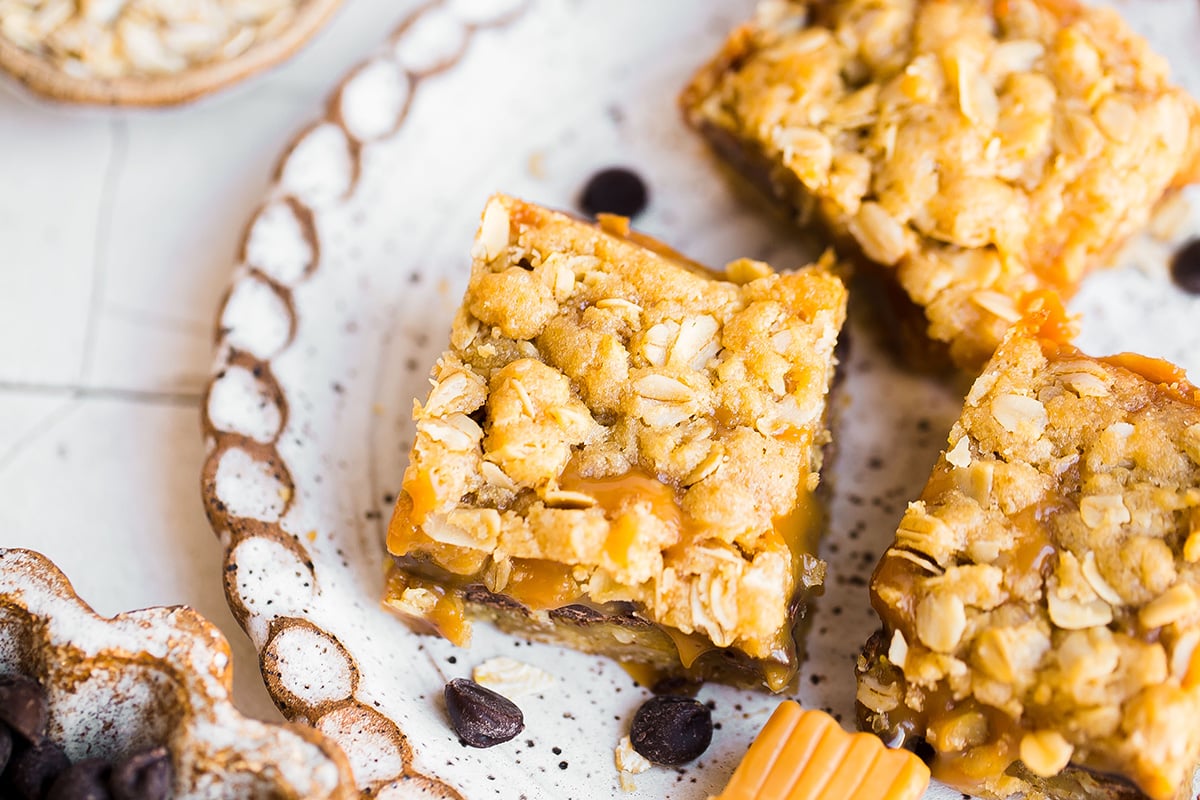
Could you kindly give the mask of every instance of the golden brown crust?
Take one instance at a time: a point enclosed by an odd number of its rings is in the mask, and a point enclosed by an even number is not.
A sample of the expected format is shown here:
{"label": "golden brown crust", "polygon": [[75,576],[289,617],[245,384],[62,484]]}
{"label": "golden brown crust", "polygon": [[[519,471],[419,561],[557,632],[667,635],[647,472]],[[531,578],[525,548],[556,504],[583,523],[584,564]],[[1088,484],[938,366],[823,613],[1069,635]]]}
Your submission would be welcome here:
{"label": "golden brown crust", "polygon": [[[648,620],[756,660],[792,662],[792,599],[820,584],[824,567],[814,553],[819,514],[812,503],[826,439],[825,400],[835,367],[834,348],[845,314],[846,289],[824,264],[780,275],[763,263],[741,260],[728,266],[726,281],[663,246],[629,234],[626,221],[609,217],[596,226],[500,195],[488,203],[474,248],[471,280],[451,335],[451,348],[435,367],[430,398],[416,407],[417,435],[388,543],[393,555],[422,562],[516,598],[534,611],[575,603],[633,603]],[[414,596],[412,605],[433,608],[433,596]]]}
{"label": "golden brown crust", "polygon": [[859,699],[869,722],[882,732],[902,729],[928,740],[937,753],[934,773],[972,792],[998,798],[1030,789],[1030,780],[1055,778],[1067,764],[1123,777],[1157,800],[1172,798],[1189,781],[1200,754],[1200,733],[1191,722],[1200,711],[1200,478],[1200,410],[1195,389],[1166,363],[1127,356],[1094,360],[1069,346],[1012,331],[975,384],[920,501],[911,504],[872,582],[872,602],[884,620],[885,653],[875,652],[860,671]]}
{"label": "golden brown crust", "polygon": [[975,369],[991,354],[1008,326],[1019,318],[1025,294],[1048,289],[1069,296],[1086,272],[1102,264],[1126,237],[1142,227],[1163,196],[1197,177],[1200,160],[1200,106],[1168,82],[1166,64],[1112,12],[1055,0],[854,0],[838,3],[772,0],[761,5],[758,20],[735,31],[716,58],[700,71],[680,98],[688,119],[725,155],[807,222],[820,222],[843,251],[864,256],[882,266],[925,312],[930,338],[947,344],[956,363]]}

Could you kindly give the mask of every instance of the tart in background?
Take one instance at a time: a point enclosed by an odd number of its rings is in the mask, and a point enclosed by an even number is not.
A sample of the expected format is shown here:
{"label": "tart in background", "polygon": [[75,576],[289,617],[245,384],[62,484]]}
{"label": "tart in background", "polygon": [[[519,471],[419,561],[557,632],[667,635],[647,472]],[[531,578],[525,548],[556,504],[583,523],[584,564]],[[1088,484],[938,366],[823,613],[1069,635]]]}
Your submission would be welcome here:
{"label": "tart in background", "polygon": [[[171,762],[170,796],[179,800],[241,800],[248,797],[288,798],[292,800],[347,800],[358,796],[345,755],[332,740],[309,726],[291,723],[271,724],[242,716],[231,702],[232,668],[229,645],[216,627],[188,607],[150,608],[103,618],[83,602],[60,570],[44,556],[29,550],[0,549],[0,677],[24,676],[42,687],[46,703],[32,737],[54,742],[76,765],[96,759],[108,762],[153,747],[162,747]],[[23,708],[5,707],[5,719],[18,731],[14,719],[31,717],[28,701]]]}
{"label": "tart in background", "polygon": [[115,105],[169,105],[185,102],[223,87],[289,57],[322,26],[342,0],[197,0],[164,2],[153,0],[0,0],[0,66],[34,91],[62,101]]}

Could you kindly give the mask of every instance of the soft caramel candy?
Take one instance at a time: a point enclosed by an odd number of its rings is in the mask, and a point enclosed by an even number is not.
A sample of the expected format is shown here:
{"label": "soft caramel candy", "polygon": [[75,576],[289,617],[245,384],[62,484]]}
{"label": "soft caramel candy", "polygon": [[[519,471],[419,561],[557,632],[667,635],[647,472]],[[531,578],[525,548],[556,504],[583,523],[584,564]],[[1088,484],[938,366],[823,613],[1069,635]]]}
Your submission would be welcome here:
{"label": "soft caramel candy", "polygon": [[805,710],[794,701],[785,701],[775,711],[748,751],[723,792],[716,800],[917,800],[927,788],[930,771],[917,757],[904,750],[888,750],[877,737],[864,733],[850,734],[843,730],[832,717],[821,711]]}

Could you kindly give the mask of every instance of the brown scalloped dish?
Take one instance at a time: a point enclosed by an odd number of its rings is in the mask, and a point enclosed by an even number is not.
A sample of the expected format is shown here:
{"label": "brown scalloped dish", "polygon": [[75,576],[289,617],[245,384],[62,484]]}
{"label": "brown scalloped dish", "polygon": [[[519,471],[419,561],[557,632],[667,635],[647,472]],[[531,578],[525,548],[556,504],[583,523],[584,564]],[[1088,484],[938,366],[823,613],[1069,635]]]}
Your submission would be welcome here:
{"label": "brown scalloped dish", "polygon": [[173,776],[171,798],[222,798],[269,797],[296,800],[346,800],[357,795],[346,758],[336,745],[311,728],[290,724],[270,724],[241,716],[230,700],[232,673],[229,645],[217,629],[189,607],[153,608],[103,618],[82,601],[61,571],[45,557],[28,550],[0,549],[0,676],[24,676],[38,683],[45,694],[46,713],[31,739],[52,741],[76,766],[93,759],[119,763],[126,756],[165,747]]}

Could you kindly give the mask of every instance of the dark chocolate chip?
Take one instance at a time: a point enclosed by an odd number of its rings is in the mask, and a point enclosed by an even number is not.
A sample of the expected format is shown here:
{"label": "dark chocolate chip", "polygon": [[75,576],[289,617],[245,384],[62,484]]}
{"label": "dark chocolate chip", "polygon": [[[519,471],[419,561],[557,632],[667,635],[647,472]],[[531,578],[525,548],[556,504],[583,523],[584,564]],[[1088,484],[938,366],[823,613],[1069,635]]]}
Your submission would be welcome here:
{"label": "dark chocolate chip", "polygon": [[632,218],[644,210],[648,202],[648,191],[645,183],[639,175],[629,169],[616,167],[602,170],[591,177],[587,183],[580,198],[581,207],[588,214],[594,216],[601,213],[616,214]]}
{"label": "dark chocolate chip", "polygon": [[0,676],[0,720],[6,723],[12,731],[31,743],[37,744],[45,737],[48,718],[48,707],[45,692],[37,681],[22,675]]}
{"label": "dark chocolate chip", "polygon": [[112,764],[103,759],[93,758],[75,763],[62,772],[54,781],[45,797],[45,800],[111,800],[112,796],[107,786]]}
{"label": "dark chocolate chip", "polygon": [[57,744],[49,740],[44,740],[38,744],[17,750],[12,757],[4,773],[5,781],[13,796],[19,800],[42,800],[55,778],[70,765],[68,758]]}
{"label": "dark chocolate chip", "polygon": [[929,765],[936,754],[934,747],[923,737],[914,735],[906,737],[903,746],[904,748],[910,751],[924,762]]}
{"label": "dark chocolate chip", "polygon": [[1176,284],[1183,290],[1193,294],[1200,294],[1200,238],[1195,238],[1187,242],[1174,256],[1171,266],[1171,274]]}
{"label": "dark chocolate chip", "polygon": [[640,707],[633,718],[630,735],[633,749],[652,762],[667,765],[677,765],[692,761],[703,753],[711,742],[713,730],[711,711],[703,704],[691,698],[678,696],[655,696]]}
{"label": "dark chocolate chip", "polygon": [[551,619],[561,621],[580,626],[602,623],[608,619],[602,612],[581,604],[571,604],[560,608],[552,609],[548,612]]}
{"label": "dark chocolate chip", "polygon": [[703,682],[683,676],[669,676],[660,679],[651,687],[651,692],[656,695],[669,695],[694,697],[703,686]]}
{"label": "dark chocolate chip", "polygon": [[4,771],[12,754],[13,746],[13,740],[12,735],[8,727],[4,723],[0,722],[0,774]]}
{"label": "dark chocolate chip", "polygon": [[481,585],[469,585],[463,589],[464,600],[469,604],[476,604],[528,615],[529,611],[519,602],[505,595],[493,593]]}
{"label": "dark chocolate chip", "polygon": [[166,800],[170,795],[174,778],[174,772],[169,752],[165,747],[154,747],[134,754],[114,765],[108,785],[114,800]]}
{"label": "dark chocolate chip", "polygon": [[479,748],[490,747],[510,740],[523,730],[524,723],[522,711],[509,699],[468,679],[458,678],[451,681],[445,686],[444,695],[447,710],[454,730],[466,744]]}

